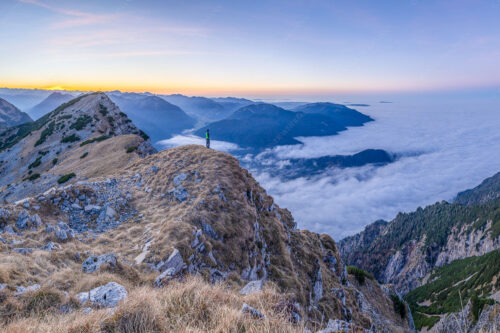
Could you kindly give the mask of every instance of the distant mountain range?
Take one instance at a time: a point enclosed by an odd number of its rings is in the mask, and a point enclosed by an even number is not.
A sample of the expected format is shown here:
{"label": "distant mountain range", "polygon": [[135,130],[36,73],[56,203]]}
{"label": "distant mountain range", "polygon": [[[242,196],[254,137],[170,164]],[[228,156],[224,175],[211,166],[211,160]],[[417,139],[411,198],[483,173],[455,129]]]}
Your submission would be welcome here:
{"label": "distant mountain range", "polygon": [[0,99],[0,127],[9,127],[14,126],[33,121],[28,114],[19,110],[16,106],[1,98]]}
{"label": "distant mountain range", "polygon": [[126,113],[133,122],[140,128],[147,132],[153,143],[166,139],[187,129],[193,128],[196,124],[196,120],[185,113],[180,107],[176,106],[157,96],[132,93],[112,93],[108,95],[118,106],[122,111]]}
{"label": "distant mountain range", "polygon": [[341,131],[346,130],[346,126],[359,126],[373,119],[352,109],[339,105],[328,103],[318,103],[308,104],[295,108],[294,111],[289,111],[272,104],[261,103],[244,106],[225,119],[211,123],[195,132],[196,135],[203,136],[206,128],[210,129],[212,139],[233,142],[244,148],[262,149],[279,145],[296,144],[300,142],[294,138],[302,136],[321,136],[334,135]]}
{"label": "distant mountain range", "polygon": [[171,95],[160,95],[158,96],[170,103],[178,106],[190,116],[204,122],[219,120],[225,118],[230,115],[236,102],[234,101],[228,102],[229,108],[226,108],[221,104],[209,98],[196,96],[190,97],[179,94],[175,94]]}
{"label": "distant mountain range", "polygon": [[55,92],[51,94],[41,102],[33,107],[25,111],[35,120],[36,120],[58,107],[60,105],[69,101],[75,97],[70,94],[66,94],[58,92]]}

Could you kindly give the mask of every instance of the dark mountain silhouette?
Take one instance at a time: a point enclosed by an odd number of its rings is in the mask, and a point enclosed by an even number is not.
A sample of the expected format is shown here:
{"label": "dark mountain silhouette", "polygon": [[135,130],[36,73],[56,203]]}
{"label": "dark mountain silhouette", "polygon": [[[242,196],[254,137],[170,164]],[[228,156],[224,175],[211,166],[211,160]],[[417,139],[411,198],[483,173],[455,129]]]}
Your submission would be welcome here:
{"label": "dark mountain silhouette", "polygon": [[[332,118],[319,114],[308,114],[300,112],[288,111],[271,104],[262,103],[258,104],[253,104],[239,109],[226,119],[211,123],[206,127],[210,128],[212,139],[233,142],[242,147],[260,149],[278,145],[295,144],[300,143],[294,138],[300,136],[318,136],[333,135],[347,128],[335,122]],[[206,128],[204,127],[195,132],[196,135],[203,136]]]}
{"label": "dark mountain silhouette", "polygon": [[195,124],[195,120],[189,116],[179,107],[168,102],[161,98],[156,96],[131,93],[112,93],[108,95],[119,107],[122,111],[126,113],[133,122],[150,136],[153,143],[166,139],[187,129],[192,128]]}
{"label": "dark mountain silhouette", "polygon": [[344,105],[325,102],[320,102],[316,103],[311,103],[299,106],[293,109],[293,111],[303,112],[309,114],[321,114],[332,118],[334,121],[343,126],[361,126],[367,122],[373,121],[372,118],[357,111],[353,109],[349,108]]}
{"label": "dark mountain silhouette", "polygon": [[54,92],[41,102],[30,109],[26,111],[34,120],[36,120],[55,109],[62,104],[72,100],[75,96],[58,92]]}
{"label": "dark mountain silhouette", "polygon": [[300,177],[309,178],[314,176],[321,175],[326,171],[333,168],[340,168],[359,167],[370,164],[381,166],[394,162],[396,157],[383,150],[377,149],[367,149],[352,155],[342,155],[324,156],[317,158],[303,158],[287,159],[286,161],[276,158],[275,152],[271,151],[264,152],[258,155],[259,157],[248,163],[243,162],[244,166],[250,169],[257,169],[265,172],[274,177],[279,177],[283,179],[295,179]]}

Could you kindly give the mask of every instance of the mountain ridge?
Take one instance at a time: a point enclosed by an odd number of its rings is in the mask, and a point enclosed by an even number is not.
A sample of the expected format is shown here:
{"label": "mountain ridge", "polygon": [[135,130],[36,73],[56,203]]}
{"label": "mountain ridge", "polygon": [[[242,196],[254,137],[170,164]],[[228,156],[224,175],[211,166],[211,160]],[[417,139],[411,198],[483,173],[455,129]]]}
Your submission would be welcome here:
{"label": "mountain ridge", "polygon": [[23,124],[24,123],[32,122],[33,121],[30,116],[26,113],[21,111],[15,106],[4,99],[0,98],[0,126],[5,128]]}

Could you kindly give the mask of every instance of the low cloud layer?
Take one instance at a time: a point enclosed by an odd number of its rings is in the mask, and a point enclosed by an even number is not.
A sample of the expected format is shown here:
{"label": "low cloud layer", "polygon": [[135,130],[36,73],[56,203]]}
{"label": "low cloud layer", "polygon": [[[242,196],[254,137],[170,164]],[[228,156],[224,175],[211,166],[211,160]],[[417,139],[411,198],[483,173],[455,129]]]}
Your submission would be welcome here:
{"label": "low cloud layer", "polygon": [[375,104],[362,110],[377,120],[362,127],[349,129],[337,136],[327,137],[303,138],[304,145],[278,147],[273,150],[280,159],[297,158],[309,158],[327,155],[350,154],[369,148],[383,149],[404,156],[396,162],[379,168],[371,166],[357,168],[331,170],[318,177],[285,181],[254,170],[254,175],[269,194],[273,195],[279,205],[290,209],[300,228],[329,234],[337,240],[362,230],[364,226],[378,219],[391,220],[399,211],[410,211],[441,200],[451,201],[459,191],[476,186],[484,179],[500,171],[500,105],[497,101],[471,102],[435,102],[427,104],[397,102],[392,104]]}
{"label": "low cloud layer", "polygon": [[[177,135],[169,139],[157,142],[157,144],[166,149],[167,148],[190,144],[202,145],[205,146],[206,142],[204,138],[202,138],[192,135]],[[234,151],[239,149],[238,145],[228,142],[221,141],[211,140],[211,148],[216,150],[228,152],[229,151]]]}

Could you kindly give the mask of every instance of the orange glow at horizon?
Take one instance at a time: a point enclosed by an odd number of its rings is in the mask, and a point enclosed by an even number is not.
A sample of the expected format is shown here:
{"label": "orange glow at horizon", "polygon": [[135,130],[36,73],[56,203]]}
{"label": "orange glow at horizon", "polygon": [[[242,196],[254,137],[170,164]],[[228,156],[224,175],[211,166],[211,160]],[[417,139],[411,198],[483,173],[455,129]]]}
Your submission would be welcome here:
{"label": "orange glow at horizon", "polygon": [[[72,91],[109,91],[118,90],[122,92],[132,92],[141,93],[148,92],[156,94],[171,94],[178,93],[192,95],[222,96],[224,95],[243,96],[260,95],[264,97],[276,95],[291,96],[312,95],[354,94],[365,93],[369,94],[380,93],[401,93],[431,90],[437,87],[428,87],[419,89],[411,88],[402,84],[397,87],[386,87],[382,88],[378,85],[374,84],[369,87],[358,87],[354,84],[342,86],[332,86],[331,88],[317,87],[312,87],[282,86],[278,85],[263,87],[265,86],[253,87],[254,86],[233,85],[229,87],[221,85],[180,85],[168,84],[132,85],[114,84],[111,82],[102,85],[80,84],[65,84],[61,83],[45,84],[12,84],[0,83],[0,87],[15,89],[36,89],[53,91],[57,90]],[[445,91],[450,89],[440,87]],[[459,86],[454,88],[463,88]]]}

